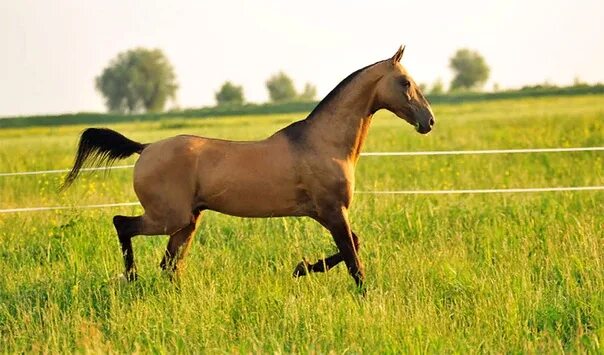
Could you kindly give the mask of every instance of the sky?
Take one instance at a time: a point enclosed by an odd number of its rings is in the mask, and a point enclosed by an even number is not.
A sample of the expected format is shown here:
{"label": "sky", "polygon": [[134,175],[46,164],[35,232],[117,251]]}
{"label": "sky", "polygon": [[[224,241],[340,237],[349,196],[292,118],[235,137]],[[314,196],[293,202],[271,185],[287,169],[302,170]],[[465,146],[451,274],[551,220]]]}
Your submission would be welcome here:
{"label": "sky", "polygon": [[417,82],[430,84],[439,79],[448,84],[452,76],[447,62],[458,48],[470,48],[482,54],[492,70],[485,89],[490,90],[496,82],[501,89],[546,82],[563,85],[570,84],[577,78],[589,83],[604,82],[604,0],[515,0],[397,1],[393,0],[349,1],[308,0],[304,1],[232,0],[208,1],[195,0],[145,1],[101,0],[0,0],[0,117],[105,110],[103,99],[94,87],[94,80],[119,52],[138,47],[161,48],[174,67],[179,85],[177,100],[168,107],[200,107],[214,104],[214,94],[226,79],[243,86],[246,99],[252,102],[267,102],[266,79],[278,71],[285,71],[301,91],[306,81],[316,85],[319,99],[324,96],[340,81],[358,68],[392,56],[400,44],[407,45],[402,62]]}

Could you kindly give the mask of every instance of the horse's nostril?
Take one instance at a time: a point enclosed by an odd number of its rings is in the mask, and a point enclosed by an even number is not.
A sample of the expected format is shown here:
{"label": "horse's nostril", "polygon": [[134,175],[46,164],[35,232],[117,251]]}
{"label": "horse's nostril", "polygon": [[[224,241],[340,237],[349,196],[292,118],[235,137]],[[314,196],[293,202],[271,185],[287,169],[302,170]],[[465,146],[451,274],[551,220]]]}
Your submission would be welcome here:
{"label": "horse's nostril", "polygon": [[430,127],[433,127],[435,123],[435,122],[434,118],[431,118],[429,122]]}

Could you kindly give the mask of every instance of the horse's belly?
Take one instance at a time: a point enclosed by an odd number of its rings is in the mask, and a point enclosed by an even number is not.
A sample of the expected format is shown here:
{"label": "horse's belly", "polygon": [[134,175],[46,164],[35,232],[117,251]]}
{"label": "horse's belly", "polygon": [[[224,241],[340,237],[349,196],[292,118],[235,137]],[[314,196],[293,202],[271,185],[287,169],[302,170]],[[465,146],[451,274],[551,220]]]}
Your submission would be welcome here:
{"label": "horse's belly", "polygon": [[306,214],[306,206],[297,199],[295,191],[281,186],[264,183],[252,183],[240,182],[237,184],[227,184],[213,194],[205,195],[204,202],[208,209],[235,216],[246,217],[264,217],[297,216]]}
{"label": "horse's belly", "polygon": [[275,138],[262,142],[246,144],[237,144],[221,142],[215,142],[204,149],[199,156],[198,171],[198,197],[206,208],[231,215],[247,217],[295,216],[304,215],[306,208],[300,202],[300,189],[293,157],[286,142]]}

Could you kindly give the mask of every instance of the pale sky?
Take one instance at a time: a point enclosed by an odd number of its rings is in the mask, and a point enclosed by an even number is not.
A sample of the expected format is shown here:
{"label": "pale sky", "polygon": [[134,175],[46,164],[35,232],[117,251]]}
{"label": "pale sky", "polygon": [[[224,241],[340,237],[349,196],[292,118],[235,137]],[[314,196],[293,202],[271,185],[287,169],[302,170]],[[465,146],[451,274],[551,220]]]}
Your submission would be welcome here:
{"label": "pale sky", "polygon": [[545,82],[569,85],[576,76],[589,83],[604,82],[604,0],[504,0],[406,1],[383,0],[351,1],[308,0],[304,1],[226,0],[213,1],[175,0],[168,1],[80,0],[0,0],[0,116],[105,110],[102,98],[94,89],[94,79],[119,52],[139,46],[162,49],[174,66],[180,87],[177,95],[179,107],[197,107],[214,104],[214,93],[226,79],[242,85],[247,101],[262,102],[268,100],[264,82],[271,74],[283,70],[293,78],[300,91],[307,80],[317,86],[319,98],[323,97],[341,80],[356,69],[391,56],[400,44],[407,44],[403,63],[417,82],[431,83],[440,77],[446,84],[451,80],[448,59],[458,48],[465,47],[480,51],[491,68],[491,75],[485,89],[491,90],[494,82],[505,88]]}

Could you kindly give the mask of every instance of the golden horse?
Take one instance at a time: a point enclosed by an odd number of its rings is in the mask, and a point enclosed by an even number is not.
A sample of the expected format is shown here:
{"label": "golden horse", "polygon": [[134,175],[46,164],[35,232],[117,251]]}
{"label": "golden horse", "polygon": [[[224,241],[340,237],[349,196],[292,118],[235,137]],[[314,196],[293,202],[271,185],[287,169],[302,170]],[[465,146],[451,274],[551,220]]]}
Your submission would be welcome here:
{"label": "golden horse", "polygon": [[381,109],[389,110],[412,125],[422,134],[430,132],[435,122],[430,106],[407,71],[400,63],[405,48],[401,46],[392,57],[355,71],[334,88],[305,119],[293,123],[261,141],[239,142],[187,135],[180,135],[149,144],[135,142],[110,129],[89,128],[82,132],[73,168],[65,179],[64,188],[76,179],[81,168],[88,159],[97,164],[113,162],[136,153],[140,154],[133,171],[133,186],[144,211],[144,215],[132,217],[117,215],[112,219],[120,241],[125,264],[125,275],[129,281],[137,278],[131,238],[138,235],[170,235],[169,241],[160,267],[174,272],[188,249],[203,211],[210,210],[234,216],[255,217],[307,216],[317,221],[331,233],[339,252],[313,264],[304,260],[295,267],[294,276],[302,276],[310,272],[324,272],[344,261],[357,286],[362,288],[365,272],[359,257],[359,237],[351,230],[348,212],[353,198],[355,169],[374,113]]}

